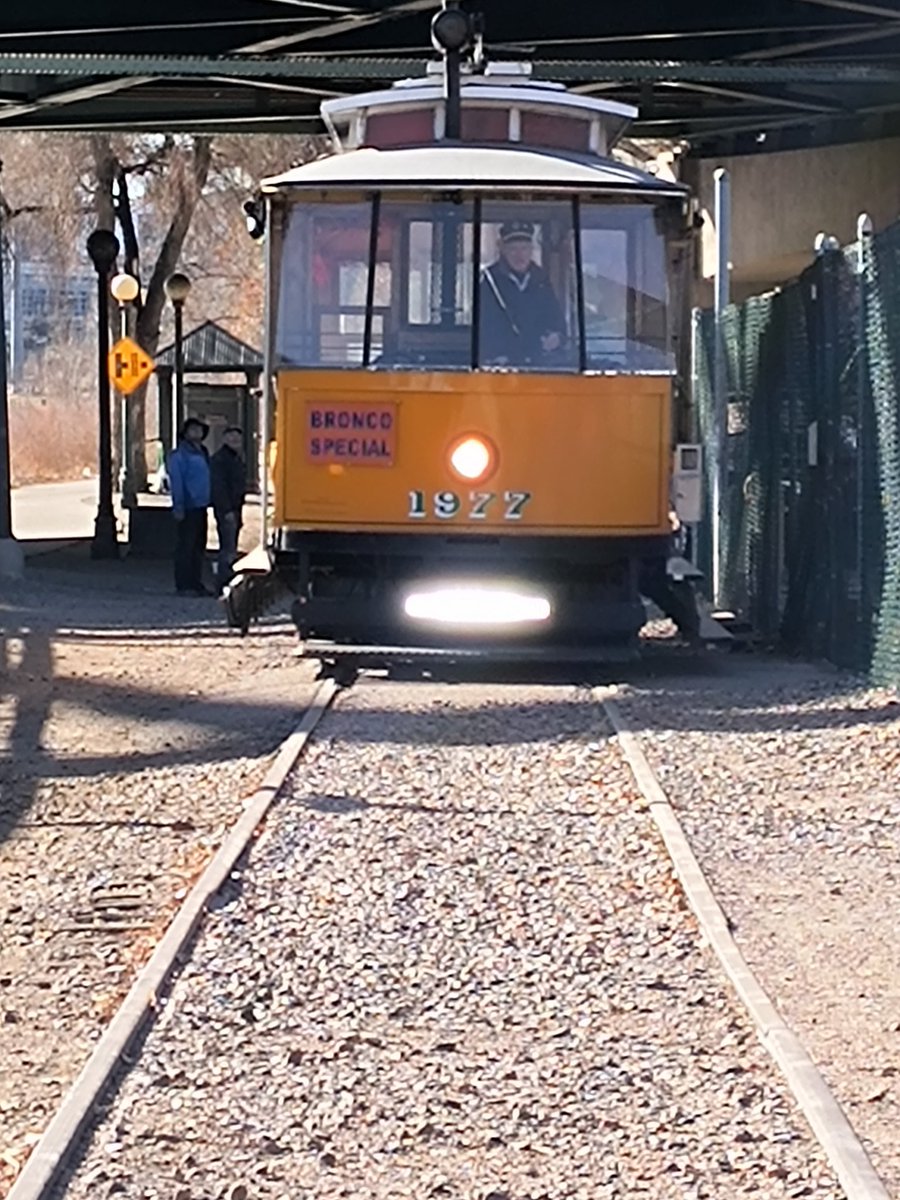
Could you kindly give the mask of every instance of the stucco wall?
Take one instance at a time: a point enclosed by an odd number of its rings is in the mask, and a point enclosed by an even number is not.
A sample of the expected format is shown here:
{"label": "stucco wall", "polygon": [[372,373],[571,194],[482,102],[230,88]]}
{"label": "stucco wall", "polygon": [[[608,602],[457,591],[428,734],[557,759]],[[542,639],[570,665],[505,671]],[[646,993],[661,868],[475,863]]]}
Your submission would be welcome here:
{"label": "stucco wall", "polygon": [[709,280],[714,274],[716,262],[713,172],[722,166],[730,172],[732,195],[732,236],[731,253],[733,292],[757,291],[795,276],[812,260],[814,239],[820,231],[836,236],[842,244],[855,241],[858,214],[868,212],[877,231],[900,217],[900,138],[856,144],[715,160],[681,160],[681,178],[695,188],[707,220],[702,235],[701,275]]}

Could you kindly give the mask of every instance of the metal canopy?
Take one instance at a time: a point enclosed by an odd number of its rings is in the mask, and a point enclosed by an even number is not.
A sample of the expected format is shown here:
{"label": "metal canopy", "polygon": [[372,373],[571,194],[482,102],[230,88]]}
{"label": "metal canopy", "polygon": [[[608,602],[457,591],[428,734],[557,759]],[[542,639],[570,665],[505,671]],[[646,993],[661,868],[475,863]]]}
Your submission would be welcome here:
{"label": "metal canopy", "polygon": [[[186,373],[213,373],[246,372],[257,375],[262,372],[263,362],[261,351],[236,338],[221,326],[211,320],[207,320],[184,335],[183,340],[184,369]],[[160,350],[155,356],[155,368],[157,372],[170,372],[176,369],[175,343],[171,343]]]}
{"label": "metal canopy", "polygon": [[[641,113],[632,135],[689,141],[693,154],[714,155],[800,147],[900,134],[900,2],[894,0],[760,0],[752,6],[701,0],[678,5],[655,0],[634,0],[629,4],[572,3],[555,6],[535,0],[464,0],[466,8],[483,13],[488,58],[530,58],[536,77],[558,79],[576,90],[636,105]],[[51,0],[35,0],[29,5],[4,5],[0,18],[0,130],[16,128],[321,131],[317,108],[322,98],[348,94],[422,72],[423,61],[431,57],[429,26],[440,0],[216,0],[215,4],[185,5],[182,0],[159,0],[151,7],[117,8],[99,0],[81,0],[64,26]]]}

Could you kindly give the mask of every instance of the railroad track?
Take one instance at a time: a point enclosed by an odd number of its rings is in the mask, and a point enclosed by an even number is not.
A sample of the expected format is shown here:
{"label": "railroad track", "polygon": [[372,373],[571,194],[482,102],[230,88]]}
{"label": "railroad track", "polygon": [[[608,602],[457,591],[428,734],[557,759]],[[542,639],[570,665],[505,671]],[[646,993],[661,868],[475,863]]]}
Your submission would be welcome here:
{"label": "railroad track", "polygon": [[509,1198],[758,1196],[887,1200],[887,1192],[822,1078],[745,964],[667,800],[615,704],[614,689],[390,682],[365,676],[348,690],[326,680],[226,841],[187,898],[22,1171],[8,1200],[126,1196],[255,1198],[312,1196]]}

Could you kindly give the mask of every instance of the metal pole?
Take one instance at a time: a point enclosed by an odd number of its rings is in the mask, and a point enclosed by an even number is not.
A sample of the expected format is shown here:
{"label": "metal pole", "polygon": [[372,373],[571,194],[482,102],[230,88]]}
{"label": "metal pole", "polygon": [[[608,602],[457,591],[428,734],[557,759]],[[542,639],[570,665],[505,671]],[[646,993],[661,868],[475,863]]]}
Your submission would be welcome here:
{"label": "metal pole", "polygon": [[474,203],[472,234],[473,252],[472,275],[472,333],[470,366],[474,370],[480,366],[480,343],[481,337],[480,324],[481,320],[480,301],[482,218],[482,202],[480,196],[475,196]]}
{"label": "metal pole", "polygon": [[264,341],[263,353],[264,357],[259,406],[259,467],[260,473],[261,547],[267,550],[269,537],[269,436],[270,414],[273,410],[273,374],[275,359],[275,320],[274,316],[276,267],[274,260],[276,247],[280,253],[281,237],[276,237],[276,231],[273,225],[278,210],[273,209],[271,199],[267,197],[265,201],[266,208],[265,221]]}
{"label": "metal pole", "polygon": [[[690,415],[688,426],[685,431],[687,441],[696,443],[700,440],[698,428],[698,400],[700,384],[700,366],[702,349],[701,322],[701,309],[695,307],[691,309],[690,326],[691,392]],[[687,528],[686,544],[684,550],[686,558],[695,566],[699,566],[698,525],[690,524]],[[703,476],[707,475],[707,463],[703,462]],[[701,510],[701,524],[704,517]]]}
{"label": "metal pole", "polygon": [[10,327],[9,358],[10,373],[8,380],[12,385],[14,391],[21,382],[24,365],[24,336],[22,306],[22,274],[20,256],[16,251],[15,243],[10,240],[11,277],[9,323]]}
{"label": "metal pole", "polygon": [[110,271],[119,251],[118,239],[108,230],[97,230],[88,238],[88,250],[97,272],[98,288],[98,343],[99,471],[99,499],[90,556],[95,559],[119,558],[119,550],[113,500],[110,384],[108,372],[109,342],[109,315],[108,292]]}
{"label": "metal pole", "polygon": [[444,82],[444,90],[446,118],[445,136],[446,140],[460,140],[462,134],[461,125],[461,56],[459,51],[448,50],[445,55]]}
{"label": "metal pole", "polygon": [[175,413],[176,417],[174,435],[177,440],[185,418],[184,403],[184,370],[183,347],[183,300],[173,300],[175,332]]}
{"label": "metal pole", "polygon": [[714,343],[713,416],[713,465],[711,511],[713,601],[716,607],[722,607],[725,602],[724,592],[723,532],[728,475],[727,452],[727,379],[724,333],[724,314],[730,300],[730,285],[729,262],[731,213],[730,208],[730,179],[727,170],[720,168],[714,172],[714,200],[717,254],[714,302],[715,334]]}
{"label": "metal pole", "polygon": [[459,8],[458,0],[443,0],[442,9],[432,21],[432,44],[444,56],[443,89],[445,125],[444,138],[448,140],[460,140],[462,134],[461,89],[461,75],[462,53],[471,47],[474,29],[472,19]]}
{"label": "metal pole", "polygon": [[18,577],[22,574],[24,559],[22,550],[12,533],[11,489],[11,476],[7,374],[7,349],[4,294],[4,268],[5,246],[3,224],[4,208],[0,196],[0,576]]}
{"label": "metal pole", "polygon": [[[120,404],[121,438],[121,464],[122,468],[121,487],[123,508],[133,508],[137,506],[137,499],[134,484],[134,474],[132,458],[133,442],[129,420],[130,410],[130,398],[123,393]],[[126,338],[129,333],[129,312],[127,303],[119,303],[120,338]]]}
{"label": "metal pole", "polygon": [[175,446],[173,435],[173,391],[171,370],[158,369],[157,380],[159,410],[158,415],[160,440],[162,444],[163,455],[166,456]]}

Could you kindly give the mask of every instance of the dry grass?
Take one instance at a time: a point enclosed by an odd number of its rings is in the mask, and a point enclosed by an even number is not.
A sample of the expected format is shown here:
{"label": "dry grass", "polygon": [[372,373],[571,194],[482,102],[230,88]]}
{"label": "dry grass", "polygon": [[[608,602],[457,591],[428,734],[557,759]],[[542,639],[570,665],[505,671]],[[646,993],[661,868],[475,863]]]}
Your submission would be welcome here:
{"label": "dry grass", "polygon": [[63,398],[58,395],[11,395],[10,400],[10,448],[12,483],[16,486],[32,483],[77,479],[87,470],[96,471],[98,430],[96,398],[73,393]]}

